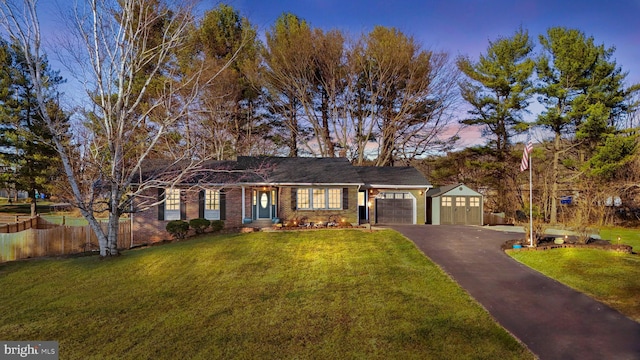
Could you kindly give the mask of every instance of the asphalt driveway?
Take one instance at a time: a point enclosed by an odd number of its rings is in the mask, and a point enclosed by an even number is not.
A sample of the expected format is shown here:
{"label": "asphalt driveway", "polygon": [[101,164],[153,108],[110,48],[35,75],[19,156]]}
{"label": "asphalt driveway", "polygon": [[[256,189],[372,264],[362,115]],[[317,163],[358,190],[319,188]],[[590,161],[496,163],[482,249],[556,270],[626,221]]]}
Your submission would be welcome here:
{"label": "asphalt driveway", "polygon": [[541,359],[640,359],[640,325],[607,306],[565,286],[513,260],[500,249],[501,244],[510,239],[520,238],[523,234],[496,231],[478,227],[418,225],[392,226],[410,239],[431,259],[453,278],[472,296],[485,307],[498,322],[520,340]]}

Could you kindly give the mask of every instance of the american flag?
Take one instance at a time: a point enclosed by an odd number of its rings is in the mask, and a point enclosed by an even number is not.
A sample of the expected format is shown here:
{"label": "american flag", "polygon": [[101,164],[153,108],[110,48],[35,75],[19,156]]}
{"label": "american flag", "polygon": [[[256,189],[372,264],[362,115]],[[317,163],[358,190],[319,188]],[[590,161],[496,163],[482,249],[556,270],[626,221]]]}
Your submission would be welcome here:
{"label": "american flag", "polygon": [[520,168],[521,173],[529,168],[529,155],[531,152],[533,148],[533,144],[531,139],[529,136],[527,143],[524,148]]}

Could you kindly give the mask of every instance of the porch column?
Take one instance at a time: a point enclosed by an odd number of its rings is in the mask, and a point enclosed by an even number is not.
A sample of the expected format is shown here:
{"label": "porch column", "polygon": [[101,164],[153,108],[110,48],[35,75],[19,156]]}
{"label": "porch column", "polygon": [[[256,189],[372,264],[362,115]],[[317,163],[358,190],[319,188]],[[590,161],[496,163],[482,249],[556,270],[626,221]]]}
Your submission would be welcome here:
{"label": "porch column", "polygon": [[245,186],[242,186],[241,189],[241,194],[242,204],[241,209],[242,223],[244,223],[245,216],[246,212],[245,207]]}

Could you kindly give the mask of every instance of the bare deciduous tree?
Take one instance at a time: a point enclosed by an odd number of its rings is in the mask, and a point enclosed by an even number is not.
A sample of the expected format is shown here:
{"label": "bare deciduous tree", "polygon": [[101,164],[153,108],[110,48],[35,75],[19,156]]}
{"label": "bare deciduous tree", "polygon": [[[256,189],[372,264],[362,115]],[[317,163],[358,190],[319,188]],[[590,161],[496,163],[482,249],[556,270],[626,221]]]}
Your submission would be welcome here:
{"label": "bare deciduous tree", "polygon": [[[20,3],[4,0],[0,7],[1,22],[7,34],[18,43],[25,55],[37,96],[41,114],[54,135],[53,142],[62,159],[64,171],[69,181],[72,200],[98,236],[101,256],[118,255],[117,240],[120,215],[137,210],[132,208],[132,200],[150,187],[175,184],[186,171],[177,172],[171,179],[149,178],[146,182],[137,184],[144,163],[153,153],[155,148],[167,135],[169,128],[180,119],[186,116],[198,92],[198,84],[210,82],[215,76],[202,80],[200,71],[193,71],[187,75],[181,73],[175,63],[175,53],[185,42],[188,28],[193,20],[190,6],[176,5],[160,0],[89,0],[84,4],[76,4],[73,11],[75,38],[67,39],[69,44],[80,44],[71,54],[78,62],[72,65],[80,76],[92,105],[88,120],[89,136],[86,151],[80,152],[74,147],[66,146],[59,128],[59,119],[53,118],[46,110],[45,94],[47,79],[42,77],[43,47],[35,0],[26,0]],[[184,167],[195,168],[203,159],[194,160],[186,148],[174,161]],[[96,215],[99,211],[107,211],[109,215],[108,224],[105,230]],[[146,206],[156,205],[148,202]]]}
{"label": "bare deciduous tree", "polygon": [[406,160],[421,155],[430,150],[445,150],[454,138],[444,138],[444,133],[452,117],[450,112],[457,99],[455,88],[459,77],[457,69],[451,64],[447,54],[422,50],[415,40],[392,28],[376,27],[372,32],[354,45],[349,56],[350,79],[348,81],[348,110],[353,132],[349,137],[353,141],[358,165],[363,163],[367,146],[373,140],[377,140],[377,166],[392,165],[395,160],[402,158]]}

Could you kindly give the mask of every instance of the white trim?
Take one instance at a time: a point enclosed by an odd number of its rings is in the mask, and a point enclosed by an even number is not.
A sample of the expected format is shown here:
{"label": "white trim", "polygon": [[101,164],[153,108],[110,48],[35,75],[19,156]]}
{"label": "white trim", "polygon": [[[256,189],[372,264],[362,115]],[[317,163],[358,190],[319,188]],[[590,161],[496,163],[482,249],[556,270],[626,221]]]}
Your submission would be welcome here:
{"label": "white trim", "polygon": [[434,187],[431,185],[423,186],[417,185],[383,185],[371,184],[366,188],[375,188],[388,189],[417,190],[424,189],[423,191],[427,191]]}
{"label": "white trim", "polygon": [[287,186],[304,187],[313,186],[317,187],[324,186],[333,186],[337,187],[338,186],[342,187],[349,186],[364,186],[364,183],[284,183],[268,182],[263,183],[242,183],[243,185],[252,186],[270,186],[274,187],[283,186]]}
{"label": "white trim", "polygon": [[244,224],[244,220],[246,217],[245,192],[246,191],[245,186],[241,186],[241,200],[242,198],[241,212],[242,220],[241,220]]}

